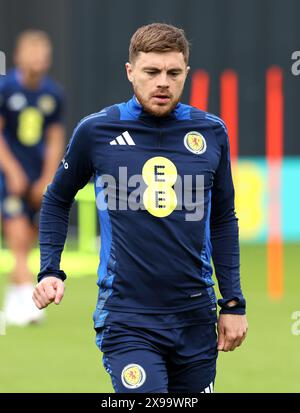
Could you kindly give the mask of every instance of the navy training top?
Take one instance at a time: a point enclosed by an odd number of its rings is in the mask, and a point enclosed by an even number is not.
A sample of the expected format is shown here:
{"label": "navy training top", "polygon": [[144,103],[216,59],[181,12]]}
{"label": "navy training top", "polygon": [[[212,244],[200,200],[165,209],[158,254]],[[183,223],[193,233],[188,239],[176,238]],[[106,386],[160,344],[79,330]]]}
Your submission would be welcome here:
{"label": "navy training top", "polygon": [[[240,287],[238,225],[234,207],[234,190],[231,173],[227,131],[224,122],[216,116],[181,103],[166,117],[159,118],[145,112],[134,96],[130,101],[106,108],[81,120],[73,133],[64,158],[43,199],[40,221],[41,268],[38,278],[39,282],[45,276],[54,275],[64,280],[67,276],[60,268],[60,260],[67,233],[69,211],[77,191],[85,186],[93,176],[95,187],[95,195],[101,231],[101,247],[98,274],[99,293],[94,319],[95,328],[108,324],[110,320],[125,320],[127,324],[146,325],[154,314],[166,320],[168,325],[178,324],[177,313],[182,323],[186,315],[187,323],[197,320],[197,312],[201,307],[216,304],[213,288],[211,257],[213,261],[222,298],[217,302],[221,307],[221,313],[245,314],[245,301]],[[235,298],[239,304],[233,308],[228,308],[227,303]]]}

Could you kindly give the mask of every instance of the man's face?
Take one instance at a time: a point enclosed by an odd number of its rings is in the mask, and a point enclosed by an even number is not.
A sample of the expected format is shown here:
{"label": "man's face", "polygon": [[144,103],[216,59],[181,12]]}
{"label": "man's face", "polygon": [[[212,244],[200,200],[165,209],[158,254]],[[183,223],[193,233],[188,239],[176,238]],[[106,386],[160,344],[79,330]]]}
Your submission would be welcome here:
{"label": "man's face", "polygon": [[36,39],[24,39],[20,44],[16,51],[15,57],[15,61],[18,67],[25,72],[30,74],[32,76],[39,77],[44,75],[48,70],[50,66],[51,62],[51,50],[47,43],[42,40]]}
{"label": "man's face", "polygon": [[128,79],[132,83],[135,95],[140,103],[146,111],[155,116],[162,117],[168,115],[175,107],[179,101],[182,94],[186,77],[190,68],[185,63],[182,52],[172,51],[170,52],[150,52],[148,53],[140,52],[132,64],[126,62],[126,67]]}

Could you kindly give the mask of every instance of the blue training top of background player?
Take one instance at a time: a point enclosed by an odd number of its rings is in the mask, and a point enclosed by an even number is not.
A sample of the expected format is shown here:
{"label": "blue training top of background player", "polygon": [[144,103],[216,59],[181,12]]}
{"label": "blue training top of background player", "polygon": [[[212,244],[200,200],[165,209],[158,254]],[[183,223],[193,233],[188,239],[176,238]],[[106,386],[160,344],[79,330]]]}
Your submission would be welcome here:
{"label": "blue training top of background player", "polygon": [[63,103],[63,93],[61,88],[51,79],[47,76],[44,76],[39,86],[36,90],[27,89],[22,83],[22,73],[17,69],[13,69],[5,76],[1,78],[0,89],[0,114],[4,119],[4,137],[12,153],[21,164],[31,183],[39,178],[42,170],[45,146],[45,131],[49,125],[62,121]]}

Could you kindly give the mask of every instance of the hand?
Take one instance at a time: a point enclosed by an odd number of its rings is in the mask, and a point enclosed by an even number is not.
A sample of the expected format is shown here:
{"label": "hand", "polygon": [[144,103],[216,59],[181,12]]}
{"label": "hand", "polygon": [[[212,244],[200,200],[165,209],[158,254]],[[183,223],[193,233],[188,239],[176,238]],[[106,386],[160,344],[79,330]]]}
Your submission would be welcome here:
{"label": "hand", "polygon": [[28,188],[29,182],[27,177],[21,166],[15,165],[12,171],[6,175],[6,183],[9,194],[17,196],[21,196],[25,194]]}
{"label": "hand", "polygon": [[40,309],[44,308],[54,301],[54,303],[58,305],[61,301],[64,295],[64,282],[56,277],[50,276],[44,278],[37,284],[33,293],[33,300],[36,306]]}
{"label": "hand", "polygon": [[35,181],[30,188],[27,198],[29,202],[35,209],[39,209],[41,205],[43,196],[46,186],[45,182],[43,180],[39,179],[40,180]]}
{"label": "hand", "polygon": [[217,326],[218,334],[218,351],[233,351],[236,347],[240,346],[246,337],[248,326],[247,320],[245,315],[227,314],[220,314],[219,317]]}

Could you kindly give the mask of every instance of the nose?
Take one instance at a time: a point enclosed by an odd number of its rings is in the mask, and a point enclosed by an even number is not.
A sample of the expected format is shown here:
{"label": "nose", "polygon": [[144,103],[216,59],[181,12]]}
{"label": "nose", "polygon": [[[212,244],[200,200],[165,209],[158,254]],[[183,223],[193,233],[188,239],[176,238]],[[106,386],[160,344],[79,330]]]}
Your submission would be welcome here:
{"label": "nose", "polygon": [[161,72],[158,78],[158,80],[157,87],[162,88],[169,88],[169,82],[168,77],[166,72]]}

